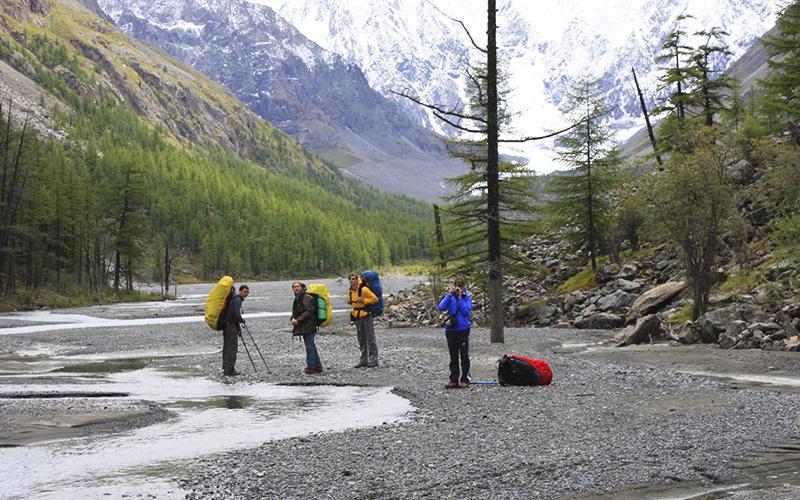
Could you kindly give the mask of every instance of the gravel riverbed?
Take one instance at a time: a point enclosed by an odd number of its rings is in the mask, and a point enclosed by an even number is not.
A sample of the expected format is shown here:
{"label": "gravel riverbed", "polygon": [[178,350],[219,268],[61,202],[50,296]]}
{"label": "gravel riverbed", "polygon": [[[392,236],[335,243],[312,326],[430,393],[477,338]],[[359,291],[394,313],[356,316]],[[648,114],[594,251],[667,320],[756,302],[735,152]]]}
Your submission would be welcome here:
{"label": "gravel riverbed", "polygon": [[[476,328],[470,336],[473,380],[488,382],[496,380],[496,360],[505,353],[520,353],[549,360],[555,374],[552,386],[527,388],[478,383],[467,389],[446,390],[447,356],[443,332],[433,329],[378,328],[380,367],[372,369],[354,369],[358,354],[354,332],[342,313],[317,341],[325,372],[320,375],[303,375],[304,348],[288,334],[288,316],[252,318],[247,323],[272,372],[265,371],[249,337],[244,336],[260,371],[255,372],[241,346],[237,367],[244,374],[231,381],[220,374],[221,337],[201,323],[107,327],[7,335],[0,336],[0,385],[20,386],[39,377],[29,362],[33,353],[48,364],[111,358],[146,358],[151,366],[172,366],[233,383],[319,384],[389,386],[416,408],[403,423],[256,443],[251,448],[182,461],[169,478],[190,498],[573,498],[577,497],[658,498],[652,491],[666,491],[664,498],[688,498],[675,492],[709,490],[759,481],[747,464],[759,459],[769,447],[785,444],[800,436],[800,391],[791,387],[759,387],[712,376],[731,373],[766,375],[800,381],[797,353],[768,353],[757,351],[723,351],[705,346],[642,346],[620,349],[608,347],[612,332],[521,328],[506,329],[504,344],[491,344],[486,329]],[[10,404],[0,411],[0,432],[12,433],[25,416],[38,412],[56,420],[63,400],[41,399]],[[137,416],[123,415],[112,426],[104,419],[97,432],[112,432],[170,418],[168,413],[145,403],[128,402],[104,411],[135,411]],[[795,470],[783,470],[781,484],[753,491],[731,493],[731,498],[796,498],[800,492],[800,463]],[[279,311],[287,305],[253,301],[245,313]],[[91,398],[71,404],[69,412],[89,413],[101,403]],[[197,314],[197,304],[182,309],[182,314]],[[52,378],[52,391],[58,392],[59,378]]]}

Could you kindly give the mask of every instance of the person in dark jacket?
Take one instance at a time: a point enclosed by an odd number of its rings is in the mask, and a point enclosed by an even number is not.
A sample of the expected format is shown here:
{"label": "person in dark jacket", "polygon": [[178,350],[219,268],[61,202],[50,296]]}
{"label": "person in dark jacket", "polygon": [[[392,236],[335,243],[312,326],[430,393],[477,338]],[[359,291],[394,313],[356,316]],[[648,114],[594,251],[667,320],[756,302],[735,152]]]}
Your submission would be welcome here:
{"label": "person in dark jacket", "polygon": [[241,335],[241,329],[240,325],[246,323],[241,313],[242,303],[249,294],[249,288],[246,284],[239,287],[239,293],[233,296],[225,311],[223,333],[223,371],[225,376],[235,376],[240,374],[235,370],[235,366],[238,349],[238,339]]}
{"label": "person in dark jacket", "polygon": [[317,331],[317,327],[315,314],[316,310],[315,298],[306,292],[306,285],[296,280],[292,285],[294,296],[292,311],[291,323],[293,326],[293,335],[303,337],[306,350],[306,366],[304,373],[309,374],[318,373],[322,373],[323,369],[315,344],[315,336]]}
{"label": "person in dark jacket", "polygon": [[[448,286],[447,294],[440,302],[438,306],[439,310],[447,312],[447,319],[445,323],[445,331],[450,359],[449,369],[450,369],[449,381],[445,388],[468,388],[470,383],[470,364],[468,342],[471,325],[470,318],[472,310],[472,297],[467,293],[465,279],[457,276],[452,284]],[[461,371],[459,372],[459,357]]]}

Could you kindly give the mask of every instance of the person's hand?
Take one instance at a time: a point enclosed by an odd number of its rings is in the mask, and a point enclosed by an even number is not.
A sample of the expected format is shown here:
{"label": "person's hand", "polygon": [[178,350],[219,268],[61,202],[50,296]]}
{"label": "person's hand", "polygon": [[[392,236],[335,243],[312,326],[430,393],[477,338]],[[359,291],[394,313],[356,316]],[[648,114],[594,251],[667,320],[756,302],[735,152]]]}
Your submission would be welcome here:
{"label": "person's hand", "polygon": [[364,304],[364,300],[363,297],[359,297],[356,302],[358,303],[356,304],[362,305]]}
{"label": "person's hand", "polygon": [[293,318],[291,319],[291,323],[293,326],[297,326],[299,323],[299,321],[297,319]]}

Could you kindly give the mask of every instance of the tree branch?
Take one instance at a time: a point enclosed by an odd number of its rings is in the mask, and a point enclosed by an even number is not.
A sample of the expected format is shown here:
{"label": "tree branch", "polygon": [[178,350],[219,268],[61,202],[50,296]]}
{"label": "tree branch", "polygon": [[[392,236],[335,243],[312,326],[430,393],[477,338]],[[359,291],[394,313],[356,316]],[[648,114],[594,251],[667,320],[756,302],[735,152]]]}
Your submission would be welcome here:
{"label": "tree branch", "polygon": [[488,51],[485,47],[478,46],[470,32],[462,21],[454,18],[445,13],[441,10],[434,4],[428,0],[425,1],[431,5],[434,9],[445,17],[456,23],[460,24],[469,38],[474,48],[487,55]]}

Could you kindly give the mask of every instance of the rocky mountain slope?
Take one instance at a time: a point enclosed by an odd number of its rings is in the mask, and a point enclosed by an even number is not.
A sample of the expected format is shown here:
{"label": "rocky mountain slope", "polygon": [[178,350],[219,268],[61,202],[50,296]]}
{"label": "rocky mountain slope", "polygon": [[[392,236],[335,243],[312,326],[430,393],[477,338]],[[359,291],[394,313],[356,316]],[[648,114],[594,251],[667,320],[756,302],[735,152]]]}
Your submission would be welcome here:
{"label": "rocky mountain slope", "polygon": [[[498,5],[498,43],[510,77],[510,108],[519,114],[514,120],[515,129],[527,136],[549,129],[559,129],[564,120],[559,110],[567,97],[571,80],[585,72],[599,79],[613,113],[610,118],[623,139],[643,125],[630,70],[635,67],[651,108],[655,102],[659,63],[654,59],[679,14],[694,15],[682,25],[688,33],[718,25],[729,33],[727,39],[733,54],[719,63],[724,66],[737,59],[775,23],[776,4],[769,0],[656,0],[614,1],[561,0],[541,3],[527,0],[499,0]],[[408,88],[427,101],[453,105],[463,99],[465,65],[477,55],[461,26],[449,18],[462,19],[479,44],[485,36],[485,2],[466,2],[455,0],[257,0],[271,6],[310,39],[360,66],[372,86],[388,97],[392,90]],[[539,173],[559,168],[551,162],[550,143],[537,143],[523,150]],[[397,102],[418,120],[439,131],[437,121],[408,102]]]}
{"label": "rocky mountain slope", "polygon": [[382,188],[427,199],[435,199],[446,191],[441,179],[453,176],[464,170],[463,165],[446,157],[441,141],[428,131],[416,124],[394,103],[373,90],[358,67],[335,53],[324,50],[306,37],[268,7],[246,1],[198,0],[100,0],[100,4],[119,26],[135,37],[151,42],[224,85],[252,110],[298,140],[306,149],[331,161],[354,175]]}

